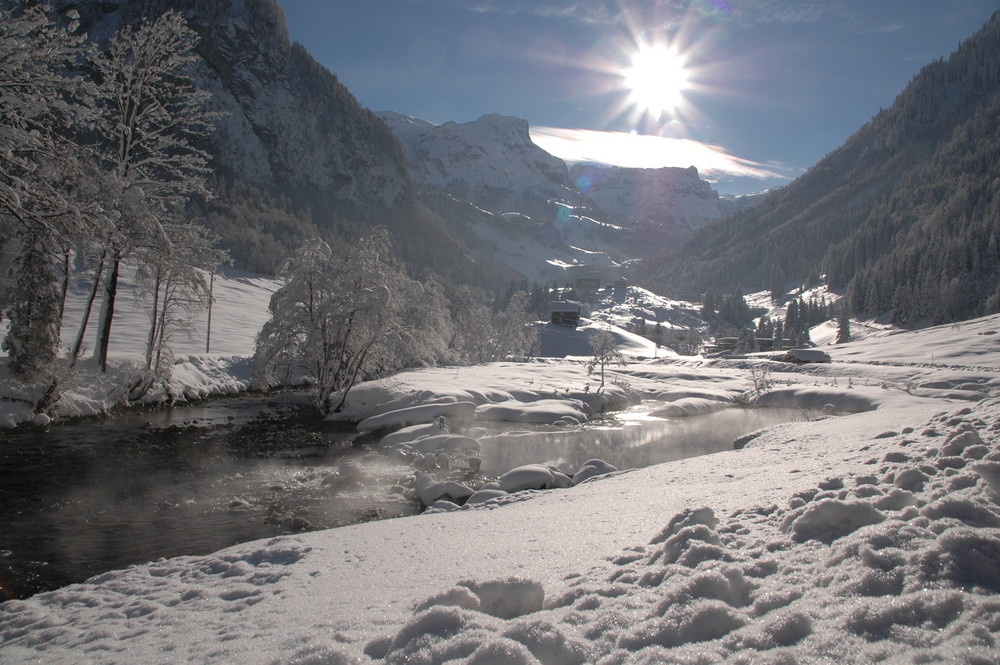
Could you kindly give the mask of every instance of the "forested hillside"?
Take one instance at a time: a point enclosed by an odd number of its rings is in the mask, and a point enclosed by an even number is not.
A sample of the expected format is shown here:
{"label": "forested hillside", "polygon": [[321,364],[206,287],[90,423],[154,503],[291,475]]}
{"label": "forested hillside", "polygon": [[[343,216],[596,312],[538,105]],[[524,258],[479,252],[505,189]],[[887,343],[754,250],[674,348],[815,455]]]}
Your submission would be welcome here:
{"label": "forested hillside", "polygon": [[936,322],[959,320],[998,310],[997,279],[1000,273],[998,196],[1000,140],[1000,12],[948,57],[925,66],[888,110],[881,110],[845,143],[789,186],[770,195],[755,207],[705,228],[677,251],[649,270],[649,281],[658,288],[696,297],[707,289],[724,290],[738,284],[745,290],[765,288],[780,292],[788,280],[801,281],[824,272],[831,287],[849,290],[849,305],[857,315],[874,316],[892,310],[896,322],[911,325],[929,318]]}
{"label": "forested hillside", "polygon": [[198,37],[191,73],[196,85],[210,94],[211,109],[221,112],[204,147],[214,174],[208,184],[212,198],[193,197],[191,214],[213,232],[238,266],[269,274],[307,237],[322,237],[339,253],[377,225],[389,227],[398,250],[415,274],[431,271],[447,281],[490,285],[516,275],[486,261],[476,261],[442,219],[417,201],[399,144],[377,115],[362,107],[335,75],[316,62],[301,44],[290,42],[283,12],[274,0],[205,3],[194,0],[52,0],[62,14],[78,11],[82,31],[101,48],[120,26],[141,23],[168,11],[178,11]]}

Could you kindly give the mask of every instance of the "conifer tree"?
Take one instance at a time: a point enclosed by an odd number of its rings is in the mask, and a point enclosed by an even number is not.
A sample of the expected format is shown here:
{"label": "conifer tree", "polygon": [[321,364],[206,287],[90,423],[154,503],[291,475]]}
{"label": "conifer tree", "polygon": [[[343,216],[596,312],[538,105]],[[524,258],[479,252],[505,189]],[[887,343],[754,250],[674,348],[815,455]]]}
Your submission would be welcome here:
{"label": "conifer tree", "polygon": [[53,279],[54,268],[45,238],[37,236],[22,238],[23,245],[11,266],[11,285],[7,315],[9,322],[9,329],[1,347],[8,353],[10,371],[16,376],[30,382],[49,379],[53,367],[58,356],[60,323],[60,293],[58,282]]}
{"label": "conifer tree", "polygon": [[845,343],[851,341],[850,320],[846,308],[842,309],[838,318],[838,330],[836,339],[836,343],[839,344]]}

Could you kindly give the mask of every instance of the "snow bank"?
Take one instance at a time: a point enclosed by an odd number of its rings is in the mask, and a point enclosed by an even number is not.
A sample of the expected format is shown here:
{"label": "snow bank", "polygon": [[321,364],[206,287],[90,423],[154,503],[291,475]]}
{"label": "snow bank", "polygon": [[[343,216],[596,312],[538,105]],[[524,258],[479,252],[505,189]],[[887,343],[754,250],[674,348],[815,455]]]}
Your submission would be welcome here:
{"label": "snow bank", "polygon": [[417,424],[427,424],[442,416],[460,422],[471,422],[474,418],[476,411],[476,405],[471,402],[448,402],[444,403],[433,403],[397,409],[366,418],[357,424],[357,431],[363,432]]}
{"label": "snow bank", "polygon": [[828,413],[856,413],[874,410],[892,401],[895,395],[884,389],[868,387],[848,387],[810,386],[779,386],[760,396],[753,403],[760,407],[788,408],[803,409]]}
{"label": "snow bank", "polygon": [[[996,663],[1000,655],[1000,383],[982,363],[986,349],[956,338],[955,348],[979,348],[949,368],[894,364],[838,361],[836,348],[833,364],[783,370],[772,400],[817,401],[847,396],[872,409],[850,415],[787,423],[757,432],[747,448],[615,474],[559,490],[504,493],[498,486],[426,515],[245,543],[207,556],[181,557],[115,571],[31,599],[0,604],[0,661],[15,663],[409,663],[744,663],[917,662]],[[634,363],[622,372],[641,393],[668,388],[669,377],[704,372],[706,387],[746,387],[746,367],[736,362]],[[586,376],[577,363],[474,369],[487,391],[549,393],[556,384],[577,389]],[[390,394],[414,397],[415,384],[435,378],[442,394],[475,390],[476,381],[453,371],[395,377]],[[913,394],[900,388],[908,383],[976,384],[983,399],[972,401]],[[510,471],[508,488],[536,481],[566,484],[548,466]]]}
{"label": "snow bank", "polygon": [[476,410],[477,420],[546,424],[579,424],[587,421],[593,413],[592,409],[582,401],[574,399],[542,399],[532,402],[524,402],[513,400],[479,406]]}
{"label": "snow bank", "polygon": [[732,402],[725,402],[717,400],[695,397],[683,397],[650,412],[651,416],[663,418],[677,418],[710,413],[732,406]]}

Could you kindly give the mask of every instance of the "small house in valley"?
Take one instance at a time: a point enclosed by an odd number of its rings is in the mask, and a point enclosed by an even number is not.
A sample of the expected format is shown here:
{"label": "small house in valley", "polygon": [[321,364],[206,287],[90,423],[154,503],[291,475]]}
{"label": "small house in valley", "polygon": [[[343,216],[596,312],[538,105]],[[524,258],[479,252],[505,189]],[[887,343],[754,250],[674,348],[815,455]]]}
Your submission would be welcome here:
{"label": "small house in valley", "polygon": [[581,307],[580,303],[569,301],[553,301],[550,305],[550,322],[553,324],[567,326],[575,328],[579,325],[579,321],[581,314]]}

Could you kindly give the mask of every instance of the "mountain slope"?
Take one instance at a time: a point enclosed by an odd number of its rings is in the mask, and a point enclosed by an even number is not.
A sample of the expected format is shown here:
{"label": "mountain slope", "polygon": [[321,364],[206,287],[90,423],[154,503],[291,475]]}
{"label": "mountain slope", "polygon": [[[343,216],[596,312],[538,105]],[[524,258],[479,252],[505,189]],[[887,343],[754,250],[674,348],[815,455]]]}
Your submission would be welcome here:
{"label": "mountain slope", "polygon": [[[926,305],[904,313],[911,323],[924,316],[945,320],[972,317],[988,308],[984,286],[998,270],[996,256],[955,258],[934,280],[919,280],[916,271],[894,271],[879,267],[903,261],[903,253],[912,253],[907,262],[934,262],[940,246],[928,246],[914,255],[914,243],[902,242],[915,228],[936,227],[939,234],[952,237],[968,226],[997,227],[987,203],[996,166],[985,157],[963,162],[954,141],[977,147],[979,154],[994,154],[997,139],[988,126],[1000,86],[1000,12],[947,59],[931,63],[918,74],[889,109],[881,111],[847,141],[792,184],[769,195],[755,207],[702,229],[662,264],[665,268],[648,276],[653,285],[690,296],[706,290],[741,285],[744,289],[781,288],[788,279],[805,279],[812,271],[828,271],[832,285],[840,288],[872,278],[877,273],[887,280],[903,279],[903,291],[924,299],[941,300],[954,279],[975,294],[956,309]],[[897,284],[880,286],[872,296],[852,300],[861,313],[875,315],[892,307]],[[943,199],[955,202],[962,188],[970,188],[969,209],[963,221],[940,206]],[[926,195],[913,199],[908,192],[925,191]],[[988,243],[990,235],[972,234]]]}
{"label": "mountain slope", "polygon": [[579,163],[571,170],[571,180],[601,208],[619,214],[627,224],[642,223],[656,223],[686,235],[721,216],[720,199],[709,183],[700,179],[697,168],[639,168],[605,167]]}
{"label": "mountain slope", "polygon": [[388,207],[403,201],[408,185],[405,164],[392,133],[372,113],[361,107],[336,77],[313,60],[301,45],[290,42],[283,12],[274,0],[227,0],[209,3],[198,0],[60,0],[61,5],[79,10],[84,27],[95,40],[103,42],[121,25],[134,24],[171,10],[179,12],[201,38],[196,49],[201,58],[193,74],[198,85],[212,94],[212,106],[225,113],[211,142],[216,165],[251,185],[349,208],[365,208],[375,203]]}
{"label": "mountain slope", "polygon": [[403,145],[412,179],[419,186],[438,189],[490,211],[498,213],[516,211],[535,217],[544,217],[552,211],[552,201],[572,201],[579,196],[570,184],[565,163],[531,142],[527,120],[492,114],[467,123],[449,122],[437,125],[392,112],[384,112],[379,115],[392,129]]}
{"label": "mountain slope", "polygon": [[[243,266],[268,272],[293,251],[303,237],[320,236],[341,248],[379,223],[390,228],[402,255],[415,273],[430,270],[450,280],[465,283],[492,283],[498,274],[511,279],[513,274],[472,256],[440,218],[416,200],[401,147],[390,129],[373,113],[362,107],[334,75],[316,62],[300,44],[290,43],[283,13],[274,0],[134,0],[57,0],[63,9],[76,9],[93,41],[103,43],[121,27],[173,10],[180,12],[201,38],[195,50],[201,56],[192,73],[198,85],[212,94],[212,106],[225,113],[207,147],[217,174],[212,185],[218,197],[198,211]],[[247,194],[254,202],[245,206]]]}

